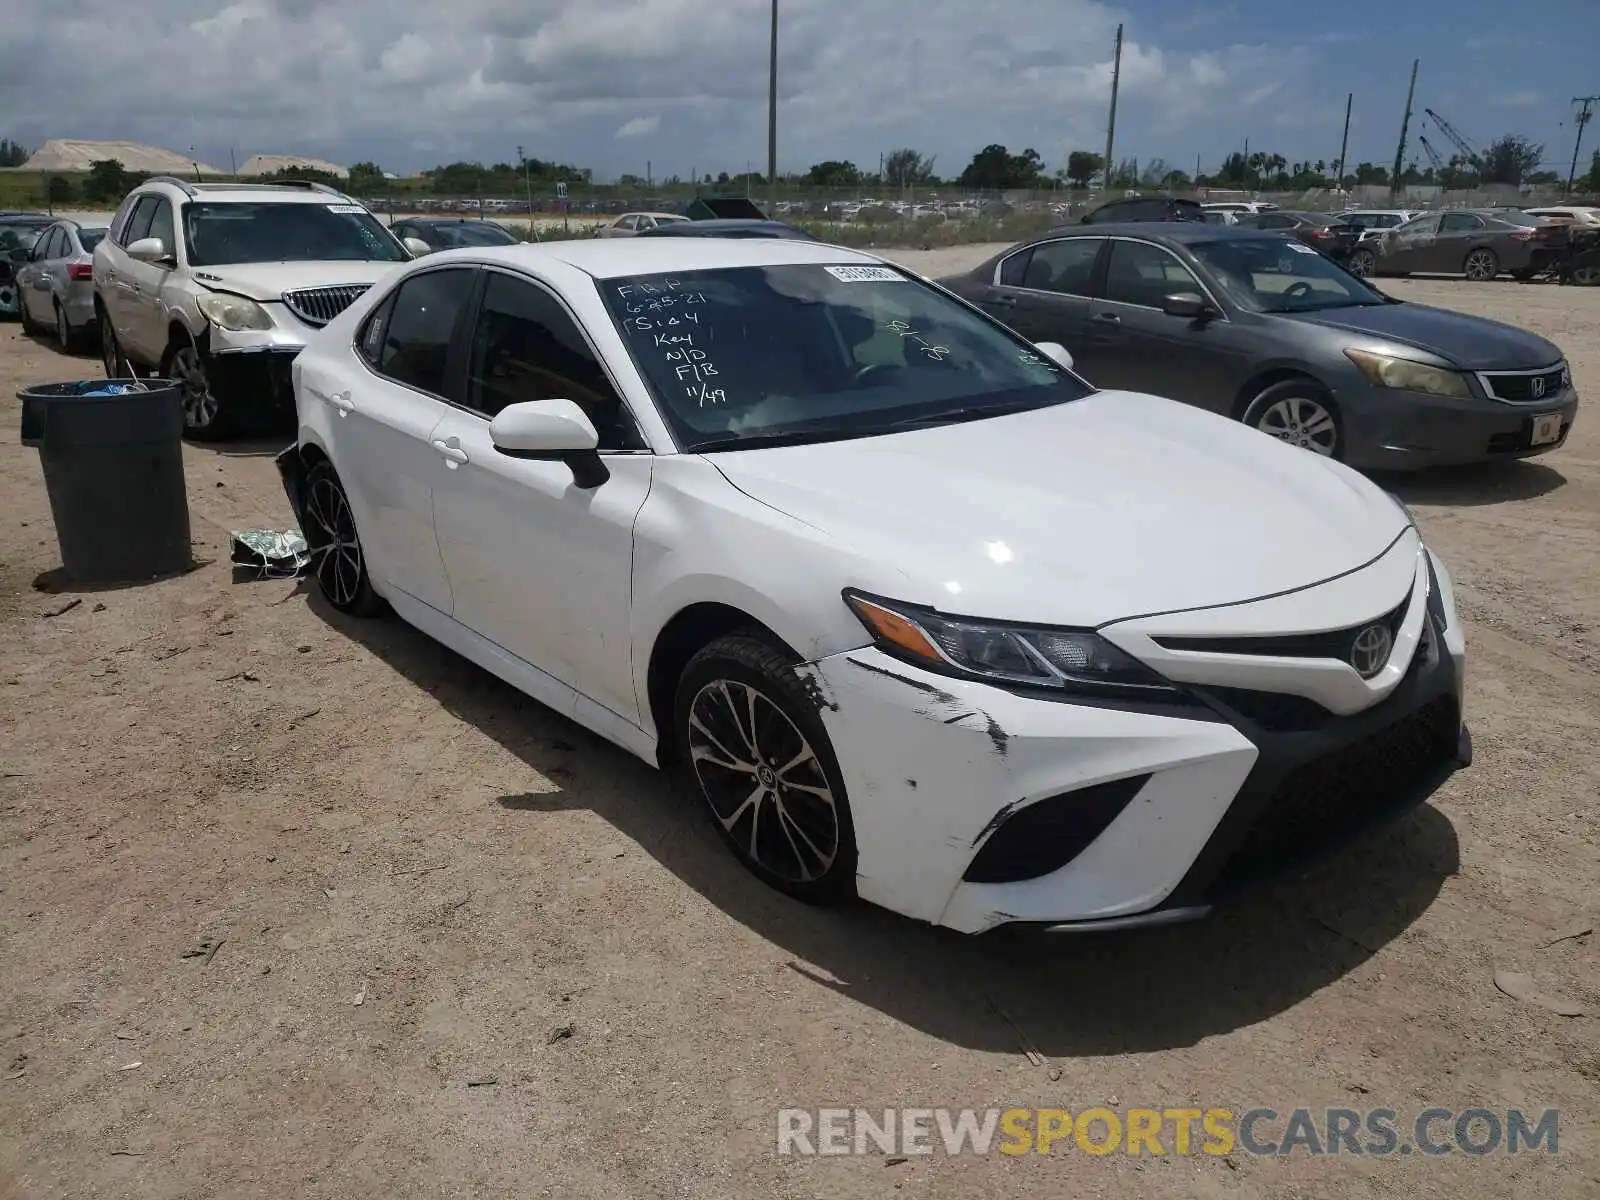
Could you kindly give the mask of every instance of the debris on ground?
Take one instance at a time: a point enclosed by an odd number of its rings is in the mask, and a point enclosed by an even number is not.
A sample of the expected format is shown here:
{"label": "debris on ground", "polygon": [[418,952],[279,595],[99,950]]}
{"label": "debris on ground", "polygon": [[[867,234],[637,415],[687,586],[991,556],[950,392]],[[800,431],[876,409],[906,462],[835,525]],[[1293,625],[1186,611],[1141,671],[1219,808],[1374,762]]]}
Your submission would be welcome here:
{"label": "debris on ground", "polygon": [[547,1038],[547,1044],[552,1045],[562,1040],[570,1039],[574,1033],[574,1026],[571,1022],[553,1027]]}
{"label": "debris on ground", "polygon": [[225,939],[219,938],[203,938],[192,947],[181,954],[182,958],[202,958],[207,965],[215,956]]}
{"label": "debris on ground", "polygon": [[46,611],[43,615],[45,619],[53,618],[64,614],[82,604],[81,598],[73,598],[62,605],[52,610]]}
{"label": "debris on ground", "polygon": [[1584,937],[1594,932],[1595,926],[1593,920],[1584,920],[1576,923],[1558,932],[1549,939],[1541,944],[1540,948],[1545,949],[1563,942]]}
{"label": "debris on ground", "polygon": [[1530,974],[1519,972],[1496,970],[1494,974],[1494,984],[1500,991],[1514,999],[1544,1008],[1559,1015],[1573,1017],[1584,1015],[1585,1011],[1581,1004],[1569,998],[1545,992]]}
{"label": "debris on ground", "polygon": [[257,579],[293,578],[299,576],[311,561],[310,547],[298,529],[235,531],[231,533],[231,561],[234,566],[253,570]]}
{"label": "debris on ground", "polygon": [[473,1088],[493,1086],[499,1083],[499,1075],[491,1074],[478,1075],[468,1079],[466,1084],[468,1088]]}
{"label": "debris on ground", "polygon": [[131,1071],[139,1068],[143,1066],[142,1061],[135,1061],[116,1068],[121,1072]]}
{"label": "debris on ground", "polygon": [[370,980],[364,980],[362,984],[361,989],[352,999],[352,1006],[359,1007],[364,1005],[367,996],[367,992],[370,985]]}

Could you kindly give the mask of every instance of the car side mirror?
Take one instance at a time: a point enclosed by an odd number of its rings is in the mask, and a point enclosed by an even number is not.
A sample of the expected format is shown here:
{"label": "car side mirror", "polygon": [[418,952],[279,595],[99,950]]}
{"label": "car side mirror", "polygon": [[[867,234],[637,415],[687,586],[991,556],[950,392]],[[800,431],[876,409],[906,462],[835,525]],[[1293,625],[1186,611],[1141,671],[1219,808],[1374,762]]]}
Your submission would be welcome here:
{"label": "car side mirror", "polygon": [[432,252],[432,247],[426,242],[414,236],[405,236],[403,240],[403,244],[409,252],[418,257],[424,256]]}
{"label": "car side mirror", "polygon": [[1036,350],[1065,369],[1071,370],[1073,366],[1073,359],[1067,349],[1059,343],[1053,342],[1040,342],[1035,344]]}
{"label": "car side mirror", "polygon": [[1168,315],[1190,320],[1200,320],[1215,314],[1213,310],[1205,298],[1195,292],[1172,293],[1163,298],[1162,311]]}
{"label": "car side mirror", "polygon": [[126,248],[129,256],[139,261],[153,263],[171,262],[172,257],[163,239],[158,237],[146,237],[135,241]]}
{"label": "car side mirror", "polygon": [[542,461],[563,461],[571,468],[575,481],[580,488],[591,489],[609,480],[609,472],[597,451],[598,435],[591,421],[578,404],[566,399],[548,399],[507,405],[490,421],[490,440],[499,452],[512,457]]}

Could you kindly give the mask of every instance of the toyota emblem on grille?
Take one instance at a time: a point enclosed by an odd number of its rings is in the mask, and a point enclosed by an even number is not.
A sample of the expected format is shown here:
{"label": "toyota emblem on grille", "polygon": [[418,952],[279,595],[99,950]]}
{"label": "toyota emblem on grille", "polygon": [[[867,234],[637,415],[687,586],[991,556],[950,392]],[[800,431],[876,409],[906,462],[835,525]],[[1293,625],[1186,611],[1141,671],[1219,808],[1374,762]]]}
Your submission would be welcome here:
{"label": "toyota emblem on grille", "polygon": [[1539,399],[1544,396],[1546,389],[1546,383],[1544,378],[1540,376],[1534,376],[1531,381],[1531,394],[1533,399]]}
{"label": "toyota emblem on grille", "polygon": [[1349,662],[1363,679],[1370,679],[1380,672],[1388,660],[1392,647],[1392,634],[1386,625],[1374,624],[1362,629],[1354,638],[1349,654]]}

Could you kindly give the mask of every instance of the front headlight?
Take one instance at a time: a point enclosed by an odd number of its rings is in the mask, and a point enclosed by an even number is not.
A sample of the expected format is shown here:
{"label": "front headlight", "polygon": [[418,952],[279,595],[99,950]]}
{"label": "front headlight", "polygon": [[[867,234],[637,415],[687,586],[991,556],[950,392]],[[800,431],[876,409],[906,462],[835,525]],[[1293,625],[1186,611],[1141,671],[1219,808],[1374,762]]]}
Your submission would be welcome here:
{"label": "front headlight", "polygon": [[221,329],[232,331],[264,331],[273,328],[271,317],[262,306],[247,298],[220,293],[212,293],[198,299],[198,307],[206,318]]}
{"label": "front headlight", "polygon": [[922,608],[846,591],[843,597],[882,650],[944,673],[955,673],[990,682],[1057,690],[1096,693],[1172,693],[1177,690],[1153,671],[1089,630],[1035,628],[948,618]]}
{"label": "front headlight", "polygon": [[1350,348],[1343,352],[1376,387],[1414,391],[1437,396],[1470,399],[1473,395],[1463,373],[1407,359]]}

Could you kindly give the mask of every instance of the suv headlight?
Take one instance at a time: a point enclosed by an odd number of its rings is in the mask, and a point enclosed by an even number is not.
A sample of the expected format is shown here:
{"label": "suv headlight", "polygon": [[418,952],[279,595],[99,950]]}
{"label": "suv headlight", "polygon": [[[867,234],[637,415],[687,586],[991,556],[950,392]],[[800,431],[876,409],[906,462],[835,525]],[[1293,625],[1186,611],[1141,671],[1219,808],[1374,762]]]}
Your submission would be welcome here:
{"label": "suv headlight", "polygon": [[1459,372],[1403,358],[1350,348],[1343,352],[1376,387],[1415,391],[1436,396],[1470,399],[1473,394],[1464,375]]}
{"label": "suv headlight", "polygon": [[1089,630],[1033,627],[948,618],[922,608],[846,590],[843,597],[881,650],[945,674],[956,674],[993,683],[1093,694],[1174,693],[1176,689],[1152,670]]}
{"label": "suv headlight", "polygon": [[233,331],[264,331],[273,328],[271,317],[263,307],[254,301],[243,297],[221,293],[210,293],[200,298],[196,304],[206,318],[221,329]]}

